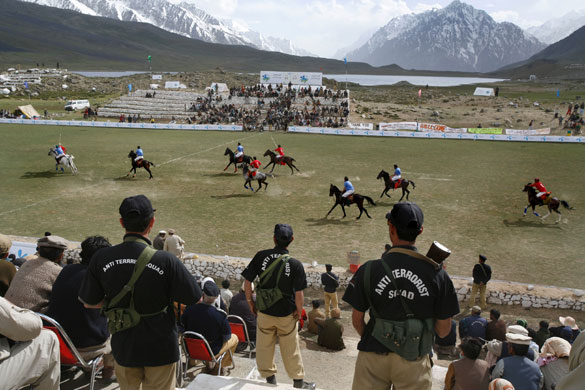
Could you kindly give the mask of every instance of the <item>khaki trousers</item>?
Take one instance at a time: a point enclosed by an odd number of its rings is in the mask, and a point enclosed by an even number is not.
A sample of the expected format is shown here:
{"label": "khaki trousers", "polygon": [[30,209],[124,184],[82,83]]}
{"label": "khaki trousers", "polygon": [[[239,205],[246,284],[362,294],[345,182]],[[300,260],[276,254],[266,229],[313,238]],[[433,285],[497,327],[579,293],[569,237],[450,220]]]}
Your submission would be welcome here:
{"label": "khaki trousers", "polygon": [[222,361],[222,368],[226,367],[230,367],[232,364],[232,357],[235,352],[237,345],[238,347],[239,339],[235,334],[231,334],[230,339],[225,342],[222,347],[218,353],[215,357],[218,358],[223,353],[229,350],[231,351],[231,355],[227,352]]}
{"label": "khaki trousers", "polygon": [[285,368],[289,377],[293,379],[304,379],[304,369],[299,347],[297,326],[298,322],[294,318],[292,314],[285,317],[277,317],[268,315],[258,312],[257,323],[257,332],[256,357],[258,370],[263,379],[276,374],[277,370],[274,360],[275,346],[278,338],[281,354]]}
{"label": "khaki trousers", "polygon": [[58,390],[60,385],[60,350],[58,338],[53,331],[43,329],[39,336],[30,341],[16,343],[10,350],[10,356],[0,362],[0,389],[15,390],[28,385],[33,385],[35,390]]}
{"label": "khaki trousers", "polygon": [[479,284],[473,283],[472,288],[470,299],[468,303],[468,307],[471,307],[475,305],[475,301],[477,294],[477,293],[479,289],[480,296],[480,300],[479,305],[482,309],[486,309],[487,305],[486,304],[486,289],[487,285],[485,284],[484,284],[480,286]]}
{"label": "khaki trousers", "polygon": [[331,310],[338,308],[338,299],[337,294],[336,292],[332,293],[324,292],[325,312],[326,318],[330,318],[331,316],[330,314]]}
{"label": "khaki trousers", "polygon": [[103,354],[103,359],[104,367],[114,367],[114,363],[115,361],[112,354],[110,340],[111,342],[111,335],[104,344],[96,346],[82,348],[78,348],[78,351],[83,359],[87,361],[95,358]]}
{"label": "khaki trousers", "polygon": [[120,366],[116,361],[115,366],[115,373],[121,390],[175,390],[176,380],[176,363],[162,366],[146,367],[128,367]]}
{"label": "khaki trousers", "polygon": [[430,359],[428,355],[422,357],[415,361],[409,361],[402,358],[397,354],[393,353],[389,353],[386,355],[369,352],[359,351],[355,369],[352,390],[389,390],[393,384],[393,390],[432,390],[432,379]]}

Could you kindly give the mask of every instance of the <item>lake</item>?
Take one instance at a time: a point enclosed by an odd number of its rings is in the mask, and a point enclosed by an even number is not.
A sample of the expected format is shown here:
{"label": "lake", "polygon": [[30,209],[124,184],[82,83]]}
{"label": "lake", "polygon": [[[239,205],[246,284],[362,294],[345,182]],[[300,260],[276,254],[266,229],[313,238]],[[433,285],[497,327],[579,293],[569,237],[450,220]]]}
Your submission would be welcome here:
{"label": "lake", "polygon": [[414,85],[420,86],[445,87],[472,84],[484,84],[505,81],[505,79],[484,78],[464,77],[444,77],[422,76],[394,75],[380,75],[328,74],[324,74],[323,77],[336,80],[341,83],[346,82],[356,83],[365,86],[369,86],[392,85],[404,81]]}

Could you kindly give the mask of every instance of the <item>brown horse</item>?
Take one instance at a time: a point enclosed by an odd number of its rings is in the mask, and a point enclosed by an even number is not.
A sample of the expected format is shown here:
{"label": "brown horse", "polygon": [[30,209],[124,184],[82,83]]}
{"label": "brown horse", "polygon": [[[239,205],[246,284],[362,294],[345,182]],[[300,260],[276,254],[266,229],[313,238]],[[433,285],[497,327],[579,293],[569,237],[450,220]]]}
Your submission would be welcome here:
{"label": "brown horse", "polygon": [[238,158],[236,162],[235,154],[228,146],[224,152],[224,156],[229,154],[229,162],[228,164],[224,169],[225,172],[231,164],[234,164],[235,168],[234,172],[237,172],[238,164],[245,164],[243,163],[250,164],[252,160],[251,156],[243,155],[239,157]]}
{"label": "brown horse", "polygon": [[[380,196],[380,199],[384,195],[390,198],[391,197],[387,192],[391,189],[395,189],[395,183],[391,179],[389,173],[383,170],[381,170],[377,177],[378,180],[383,178],[385,183],[385,187]],[[402,188],[402,196],[399,201],[399,203],[403,199],[406,193],[406,198],[408,201],[410,191],[406,188],[411,184],[413,189],[415,189],[415,183],[406,179],[402,179],[398,188]]]}
{"label": "brown horse", "polygon": [[[327,217],[333,210],[337,205],[340,205],[344,214],[343,219],[347,216],[345,210],[346,198],[341,197],[342,192],[339,188],[332,184],[331,183],[329,196],[335,196],[335,203],[329,211],[326,216]],[[360,213],[357,219],[361,217],[363,212],[365,212],[367,217],[371,218],[367,211],[364,207],[364,198],[370,205],[376,205],[372,198],[355,193],[351,195],[350,204],[354,203],[359,207]]]}
{"label": "brown horse", "polygon": [[273,172],[274,168],[277,164],[283,165],[286,164],[291,170],[291,175],[294,173],[293,168],[300,172],[293,162],[297,160],[289,156],[282,156],[281,158],[277,158],[276,154],[272,151],[269,148],[264,154],[263,156],[266,157],[266,156],[270,156],[270,163],[268,163],[265,167],[267,170],[268,166],[272,165],[272,168],[270,172],[271,173]]}
{"label": "brown horse", "polygon": [[[546,215],[541,217],[542,221],[550,215],[552,211],[556,212],[558,216],[556,223],[560,223],[562,216],[558,206],[562,205],[565,209],[571,210],[575,209],[569,205],[567,201],[557,199],[556,197],[552,197],[551,198],[549,194],[545,202],[547,202],[548,212]],[[526,216],[528,207],[532,207],[532,211],[535,216],[540,217],[540,216],[535,210],[535,206],[541,206],[545,205],[541,199],[537,198],[537,192],[535,188],[530,185],[530,183],[524,186],[523,192],[527,192],[528,196],[528,204],[524,210],[523,216]]]}
{"label": "brown horse", "polygon": [[128,156],[131,160],[132,164],[132,168],[131,169],[126,176],[129,176],[132,171],[134,172],[133,177],[136,177],[136,169],[139,168],[143,168],[148,172],[150,176],[149,179],[153,179],[153,176],[150,167],[155,167],[155,164],[151,162],[144,159],[138,160],[140,161],[134,161],[137,156],[133,149],[132,149],[128,155]]}

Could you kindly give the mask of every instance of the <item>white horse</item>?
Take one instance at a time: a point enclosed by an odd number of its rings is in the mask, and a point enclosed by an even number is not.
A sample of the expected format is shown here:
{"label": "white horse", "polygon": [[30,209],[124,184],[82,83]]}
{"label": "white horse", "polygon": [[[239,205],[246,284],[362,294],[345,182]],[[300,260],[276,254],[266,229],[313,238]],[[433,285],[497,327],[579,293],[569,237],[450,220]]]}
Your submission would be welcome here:
{"label": "white horse", "polygon": [[258,171],[256,171],[256,175],[253,177],[248,176],[249,169],[247,164],[243,162],[243,176],[245,180],[244,187],[253,191],[252,181],[258,181],[259,186],[256,192],[258,192],[262,187],[263,183],[266,191],[268,185],[267,181],[266,183],[267,176],[273,177],[273,175],[268,173],[269,174]]}
{"label": "white horse", "polygon": [[48,155],[50,156],[53,155],[56,161],[56,170],[58,171],[59,167],[64,174],[64,167],[69,168],[73,174],[77,174],[78,170],[74,162],[74,156],[72,155],[65,154],[57,158],[57,152],[54,148],[50,148]]}

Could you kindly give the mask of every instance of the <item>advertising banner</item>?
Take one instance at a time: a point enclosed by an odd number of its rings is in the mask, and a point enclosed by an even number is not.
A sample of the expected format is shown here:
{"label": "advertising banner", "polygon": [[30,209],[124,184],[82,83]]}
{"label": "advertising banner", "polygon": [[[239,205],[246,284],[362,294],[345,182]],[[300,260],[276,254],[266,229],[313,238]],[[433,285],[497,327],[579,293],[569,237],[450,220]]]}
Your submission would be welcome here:
{"label": "advertising banner", "polygon": [[468,128],[467,131],[468,133],[477,134],[502,134],[503,130],[504,129],[498,128]]}
{"label": "advertising banner", "polygon": [[507,129],[506,128],[505,133],[509,135],[549,135],[551,131],[551,129],[550,128],[547,128],[543,129],[523,130]]}
{"label": "advertising banner", "polygon": [[417,124],[417,122],[394,122],[392,123],[380,123],[379,126],[379,130],[383,131],[402,130],[414,130],[416,131],[418,129]]}
{"label": "advertising banner", "polygon": [[162,75],[152,75],[152,80],[162,80]]}
{"label": "advertising banner", "polygon": [[162,130],[191,130],[226,131],[243,131],[242,126],[240,125],[204,125],[202,124],[196,125],[169,123],[160,124],[154,123],[131,123],[91,121],[69,121],[47,120],[8,119],[0,119],[0,124],[4,123],[30,125],[48,125],[65,126],[88,127],[115,128],[151,129]]}
{"label": "advertising banner", "polygon": [[353,129],[368,130],[373,130],[374,128],[374,124],[372,123],[352,123],[348,122],[348,124],[349,128]]}
{"label": "advertising banner", "polygon": [[180,88],[180,82],[176,81],[168,81],[166,82],[165,83],[165,89],[176,89]]}
{"label": "advertising banner", "polygon": [[290,83],[294,85],[321,86],[322,84],[322,73],[318,72],[288,72],[266,71],[260,71],[260,84],[281,84],[286,85]]}

